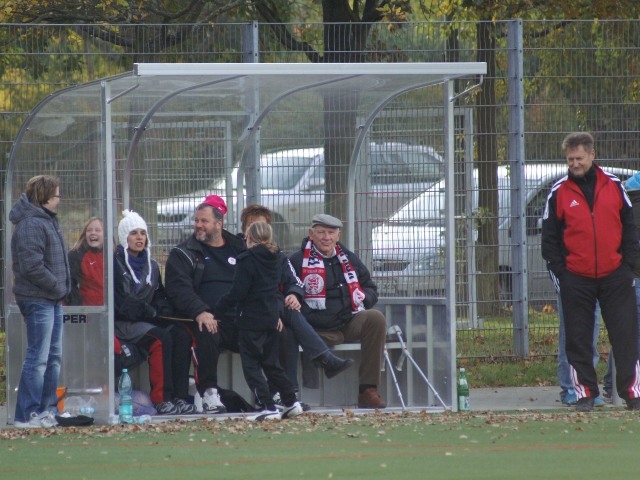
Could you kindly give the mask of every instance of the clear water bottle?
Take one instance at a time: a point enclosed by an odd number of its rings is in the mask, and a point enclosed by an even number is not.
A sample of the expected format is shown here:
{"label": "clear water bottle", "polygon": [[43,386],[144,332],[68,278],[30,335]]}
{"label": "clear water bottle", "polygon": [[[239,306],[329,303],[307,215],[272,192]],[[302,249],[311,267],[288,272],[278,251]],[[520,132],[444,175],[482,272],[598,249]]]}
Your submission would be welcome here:
{"label": "clear water bottle", "polygon": [[469,387],[468,382],[466,376],[465,368],[460,368],[459,373],[457,386],[458,400],[458,411],[470,411]]}
{"label": "clear water bottle", "polygon": [[119,401],[119,423],[134,423],[135,421],[133,414],[133,404],[132,395],[133,391],[131,378],[128,373],[128,369],[123,369],[118,384],[118,388],[120,400]]}
{"label": "clear water bottle", "polygon": [[87,398],[79,396],[71,396],[66,400],[65,405],[65,412],[66,412],[73,416],[83,415],[93,417],[95,412],[95,400],[91,397]]}

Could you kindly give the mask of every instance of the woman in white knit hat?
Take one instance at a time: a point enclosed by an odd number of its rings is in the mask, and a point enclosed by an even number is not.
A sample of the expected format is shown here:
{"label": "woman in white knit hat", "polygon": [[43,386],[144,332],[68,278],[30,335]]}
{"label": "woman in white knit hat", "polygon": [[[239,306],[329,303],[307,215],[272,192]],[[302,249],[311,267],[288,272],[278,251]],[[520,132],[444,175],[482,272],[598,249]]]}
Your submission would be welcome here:
{"label": "woman in white knit hat", "polygon": [[191,336],[182,326],[159,320],[159,316],[171,316],[172,310],[166,297],[157,262],[151,258],[147,225],[143,218],[136,212],[125,210],[118,226],[118,243],[114,264],[115,328],[117,337],[123,340],[132,342],[149,354],[149,373],[151,388],[150,397],[159,415],[197,414],[196,406],[187,402],[190,359]]}

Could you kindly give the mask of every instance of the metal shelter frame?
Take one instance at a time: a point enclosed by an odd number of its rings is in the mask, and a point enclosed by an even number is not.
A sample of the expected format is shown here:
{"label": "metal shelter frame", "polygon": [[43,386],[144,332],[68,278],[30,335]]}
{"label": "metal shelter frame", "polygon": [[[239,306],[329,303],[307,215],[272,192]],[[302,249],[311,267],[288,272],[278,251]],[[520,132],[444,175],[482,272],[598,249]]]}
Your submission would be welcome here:
{"label": "metal shelter frame", "polygon": [[[354,64],[185,64],[139,63],[128,73],[65,89],[46,98],[33,110],[21,128],[11,151],[7,176],[5,224],[9,225],[9,212],[30,177],[43,172],[61,176],[65,202],[103,218],[108,245],[110,234],[116,231],[118,207],[127,208],[137,199],[131,189],[135,173],[133,166],[146,131],[158,119],[187,114],[199,119],[241,118],[242,128],[232,130],[232,140],[242,154],[237,181],[238,198],[236,206],[230,204],[230,216],[238,215],[244,203],[260,203],[260,176],[247,176],[249,185],[243,186],[244,172],[259,169],[261,126],[276,120],[277,107],[297,96],[341,90],[359,92],[358,118],[365,120],[354,128],[353,148],[350,160],[347,199],[346,244],[353,244],[355,232],[355,169],[368,131],[377,115],[398,96],[417,89],[441,85],[444,116],[445,185],[453,185],[454,131],[454,103],[464,92],[454,93],[454,80],[469,78],[474,89],[486,73],[486,63],[464,63]],[[65,307],[65,339],[61,382],[78,392],[91,392],[96,401],[96,421],[106,423],[112,420],[114,410],[113,329],[114,303],[107,300],[105,306]],[[8,268],[5,274],[5,317],[7,321],[7,396],[8,420],[12,421],[21,362],[26,346],[25,330],[12,293],[12,274]],[[446,251],[446,314],[450,330],[449,347],[452,359],[447,369],[448,390],[443,396],[455,405],[455,275],[454,188],[447,188],[445,193]],[[113,299],[113,250],[105,248],[105,299]],[[77,156],[77,168],[59,170],[55,158]],[[5,257],[11,265],[10,239],[13,228],[6,228]],[[89,170],[83,192],[79,190],[76,174]],[[62,213],[61,227],[81,222]],[[82,152],[73,153],[81,136],[84,140]],[[228,194],[233,195],[230,180],[227,184]]]}

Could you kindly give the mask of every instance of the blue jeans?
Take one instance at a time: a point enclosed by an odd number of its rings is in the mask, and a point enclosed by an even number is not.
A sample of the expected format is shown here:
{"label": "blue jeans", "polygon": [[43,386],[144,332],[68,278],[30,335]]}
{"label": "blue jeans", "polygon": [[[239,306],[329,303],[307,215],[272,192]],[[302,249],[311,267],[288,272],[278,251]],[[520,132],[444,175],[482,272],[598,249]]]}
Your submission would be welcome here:
{"label": "blue jeans", "polygon": [[15,415],[15,421],[22,422],[28,422],[32,413],[40,414],[46,411],[57,413],[57,395],[56,391],[61,367],[62,345],[62,306],[39,301],[18,301],[18,305],[26,323],[27,331],[27,349],[18,388]]}
{"label": "blue jeans", "polygon": [[[568,394],[575,394],[570,372],[570,365],[566,355],[565,330],[564,317],[562,307],[562,303],[558,295],[559,336],[558,343],[558,362],[557,371],[558,379],[561,389],[560,395],[562,399]],[[599,353],[597,347],[597,341],[599,336],[601,319],[599,303],[596,303],[595,314],[595,321],[593,341],[593,356],[594,368],[599,363]]]}
{"label": "blue jeans", "polygon": [[[604,377],[603,382],[605,392],[610,395],[614,389],[612,387],[613,383],[613,379],[612,364],[611,360],[612,356],[612,349],[610,349],[607,364],[607,371]],[[640,327],[640,277],[636,277],[634,281],[635,292],[636,300],[636,306],[637,318],[639,329]],[[638,348],[640,353],[640,334],[638,340]]]}

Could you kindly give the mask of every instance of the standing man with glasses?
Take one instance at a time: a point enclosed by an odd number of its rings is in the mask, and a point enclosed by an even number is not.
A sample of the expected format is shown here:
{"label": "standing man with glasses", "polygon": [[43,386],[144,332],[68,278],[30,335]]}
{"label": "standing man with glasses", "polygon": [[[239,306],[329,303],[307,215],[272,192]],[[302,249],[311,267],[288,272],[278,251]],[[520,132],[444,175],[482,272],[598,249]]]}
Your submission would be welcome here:
{"label": "standing man with glasses", "polygon": [[57,217],[57,212],[60,201],[60,182],[58,178],[46,175],[32,177],[27,183],[25,191],[10,211],[9,219],[15,227],[11,240],[12,267],[14,276],[13,292],[18,306],[24,318],[27,331],[27,350],[18,387],[14,424],[18,428],[52,427],[57,425],[56,417],[58,400],[56,392],[61,367],[62,345],[62,301],[70,291],[70,276],[67,251]]}

